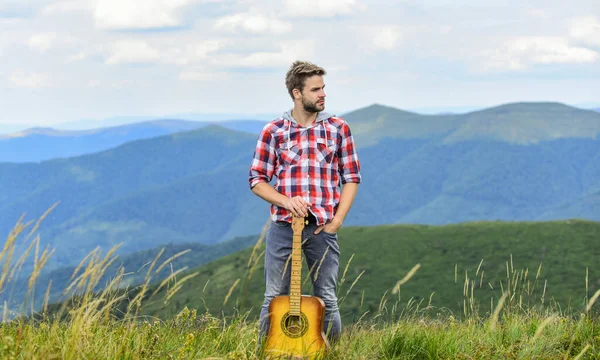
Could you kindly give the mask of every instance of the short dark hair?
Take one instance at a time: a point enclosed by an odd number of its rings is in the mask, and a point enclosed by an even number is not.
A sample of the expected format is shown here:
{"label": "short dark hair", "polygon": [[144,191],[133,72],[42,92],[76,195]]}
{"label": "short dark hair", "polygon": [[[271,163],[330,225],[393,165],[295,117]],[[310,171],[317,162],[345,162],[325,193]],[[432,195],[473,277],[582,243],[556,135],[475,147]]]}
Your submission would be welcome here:
{"label": "short dark hair", "polygon": [[289,95],[294,99],[293,94],[293,89],[299,89],[301,92],[304,87],[306,79],[316,75],[321,76],[326,75],[326,71],[321,67],[309,62],[305,61],[295,61],[290,67],[286,75],[286,86],[288,90]]}

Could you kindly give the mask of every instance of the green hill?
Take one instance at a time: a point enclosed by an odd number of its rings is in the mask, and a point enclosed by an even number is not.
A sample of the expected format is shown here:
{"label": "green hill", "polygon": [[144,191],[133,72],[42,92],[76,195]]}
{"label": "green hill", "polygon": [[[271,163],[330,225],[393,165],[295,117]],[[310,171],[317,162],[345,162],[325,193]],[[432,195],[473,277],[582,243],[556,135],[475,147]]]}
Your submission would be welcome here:
{"label": "green hill", "polygon": [[558,103],[517,103],[503,105],[467,114],[463,117],[459,127],[452,132],[444,141],[448,143],[470,140],[476,138],[510,142],[516,144],[532,144],[555,139],[568,138],[587,138],[596,139],[600,131],[600,119],[597,112],[580,109]]}
{"label": "green hill", "polygon": [[524,102],[505,104],[464,114],[425,115],[401,110],[379,104],[375,104],[344,115],[358,137],[362,139],[361,146],[372,145],[386,138],[421,139],[442,136],[442,143],[449,143],[480,140],[492,140],[518,144],[530,144],[562,138],[596,138],[600,131],[600,114],[594,111],[581,109],[558,103],[531,103]]}
{"label": "green hill", "polygon": [[[409,300],[420,302],[423,309],[431,302],[435,312],[450,311],[456,316],[463,314],[466,300],[468,314],[472,311],[468,302],[472,291],[476,303],[481,304],[480,313],[485,314],[498,300],[502,289],[510,288],[515,296],[507,301],[530,305],[551,305],[557,303],[565,310],[568,306],[579,310],[586,299],[586,270],[588,285],[587,294],[591,297],[600,287],[600,268],[598,268],[600,223],[577,220],[549,222],[480,222],[438,226],[412,225],[394,225],[370,227],[348,227],[341,229],[339,236],[341,255],[340,280],[348,267],[338,290],[343,321],[353,322],[366,312],[373,317],[381,310],[389,313],[404,308]],[[251,316],[257,316],[261,304],[264,290],[262,247],[259,247],[250,263],[252,248],[227,256],[188,272],[199,274],[184,283],[182,288],[164,305],[165,292],[161,292],[143,306],[147,315],[167,317],[187,306],[202,311],[206,308],[212,314],[230,314],[236,311],[251,311]],[[411,279],[401,287],[398,295],[391,294],[394,287],[418,263],[419,268]],[[310,281],[303,284],[303,293],[310,294]],[[239,282],[233,289],[228,301],[224,304],[227,294],[239,278]],[[309,273],[304,265],[303,278]]]}
{"label": "green hill", "polygon": [[448,133],[459,126],[463,117],[460,115],[424,115],[405,111],[391,107],[378,104],[375,104],[343,115],[344,119],[350,124],[358,145],[366,147],[375,145],[384,139],[428,139],[432,137],[440,136]]}

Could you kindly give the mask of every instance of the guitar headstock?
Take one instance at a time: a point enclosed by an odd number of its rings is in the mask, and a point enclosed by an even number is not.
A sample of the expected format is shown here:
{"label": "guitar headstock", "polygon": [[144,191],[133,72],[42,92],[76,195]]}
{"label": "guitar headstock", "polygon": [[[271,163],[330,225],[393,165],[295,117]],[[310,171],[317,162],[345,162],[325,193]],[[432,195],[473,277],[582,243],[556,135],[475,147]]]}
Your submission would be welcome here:
{"label": "guitar headstock", "polygon": [[300,217],[292,216],[292,227],[294,234],[299,234],[303,231],[305,224],[305,219],[304,217]]}

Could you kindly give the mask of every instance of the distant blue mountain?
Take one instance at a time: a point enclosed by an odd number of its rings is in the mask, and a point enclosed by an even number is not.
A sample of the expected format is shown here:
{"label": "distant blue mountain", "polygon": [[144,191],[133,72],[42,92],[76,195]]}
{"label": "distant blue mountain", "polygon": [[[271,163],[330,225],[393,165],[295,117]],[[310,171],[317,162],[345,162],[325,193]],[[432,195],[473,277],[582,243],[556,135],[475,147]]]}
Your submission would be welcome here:
{"label": "distant blue mountain", "polygon": [[226,121],[252,119],[262,121],[268,121],[280,115],[278,114],[259,113],[250,115],[249,114],[231,113],[181,113],[179,114],[173,114],[158,116],[118,116],[97,120],[87,119],[67,122],[54,125],[53,128],[60,130],[87,130],[112,127],[127,125],[131,125],[137,123],[152,121],[159,119],[183,119],[191,121],[210,123],[218,123]]}
{"label": "distant blue mountain", "polygon": [[[422,115],[375,104],[343,115],[350,125],[358,147],[363,177],[355,203],[344,225],[373,225],[397,223],[443,224],[484,220],[528,221],[554,219],[579,218],[600,221],[600,113],[554,103],[520,103],[509,104],[460,115]],[[132,141],[108,150],[76,157],[31,163],[0,163],[0,233],[7,234],[24,212],[27,220],[38,217],[55,202],[58,206],[42,223],[41,241],[57,249],[50,266],[72,265],[97,246],[105,249],[122,242],[121,251],[127,253],[151,248],[166,243],[192,242],[214,244],[234,237],[259,233],[268,217],[268,205],[249,191],[247,177],[258,133],[235,131],[214,124],[199,129]]]}
{"label": "distant blue mountain", "polygon": [[[60,130],[49,128],[32,128],[19,132],[6,135],[0,135],[0,162],[37,162],[57,158],[66,158],[101,151],[115,147],[130,141],[155,137],[183,131],[187,131],[204,127],[213,123],[205,122],[181,120],[155,120],[114,127],[86,130]],[[264,121],[250,120],[231,120],[218,122],[223,127],[239,131],[257,134],[264,125]]]}

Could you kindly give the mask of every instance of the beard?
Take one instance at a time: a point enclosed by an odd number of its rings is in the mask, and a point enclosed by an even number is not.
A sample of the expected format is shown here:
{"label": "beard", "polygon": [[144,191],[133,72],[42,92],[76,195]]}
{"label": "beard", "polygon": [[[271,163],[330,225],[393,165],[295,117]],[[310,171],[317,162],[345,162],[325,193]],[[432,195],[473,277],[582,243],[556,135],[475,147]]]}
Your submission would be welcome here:
{"label": "beard", "polygon": [[309,102],[302,99],[302,102],[304,110],[309,113],[317,113],[324,110],[325,107],[324,104],[318,104],[318,100],[314,102]]}

